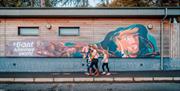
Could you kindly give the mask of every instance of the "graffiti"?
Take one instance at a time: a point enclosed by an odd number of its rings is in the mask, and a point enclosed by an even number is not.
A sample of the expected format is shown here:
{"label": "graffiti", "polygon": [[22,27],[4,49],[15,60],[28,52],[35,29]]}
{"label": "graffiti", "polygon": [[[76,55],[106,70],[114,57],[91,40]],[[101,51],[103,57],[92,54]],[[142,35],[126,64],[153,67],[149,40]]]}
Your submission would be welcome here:
{"label": "graffiti", "polygon": [[33,54],[35,50],[34,45],[35,45],[33,41],[23,41],[19,42],[12,42],[12,44],[11,48],[9,48],[11,52],[10,53],[9,55],[14,55],[17,56],[15,55],[20,56],[33,56]]}
{"label": "graffiti", "polygon": [[148,34],[148,30],[144,25],[138,24],[134,24],[127,27],[120,27],[115,30],[110,32],[106,35],[105,34],[104,40],[97,42],[99,43],[94,43],[90,44],[78,42],[58,41],[49,41],[41,40],[21,41],[14,41],[8,44],[7,48],[8,52],[6,55],[9,56],[29,56],[48,57],[81,57],[85,55],[85,50],[88,45],[91,45],[97,48],[97,51],[100,52],[103,50],[105,50],[109,53],[110,57],[123,57],[127,58],[146,57],[154,57],[159,56],[158,48],[157,47],[156,40],[149,32]]}
{"label": "graffiti", "polygon": [[80,43],[64,42],[57,42],[59,41],[55,42],[56,41],[52,42],[54,41],[47,42],[49,41],[45,41],[40,43],[42,44],[36,48],[36,54],[40,56],[56,57],[80,57],[82,56],[81,51],[81,50],[84,45],[85,44]]}
{"label": "graffiti", "polygon": [[99,47],[100,45],[103,49],[108,50],[108,52],[116,57],[153,57],[159,55],[159,54],[155,38],[149,33],[148,34],[148,30],[144,25],[138,24],[134,24],[127,27],[122,27],[118,28],[114,31],[110,32],[107,34],[102,42],[100,42]]}

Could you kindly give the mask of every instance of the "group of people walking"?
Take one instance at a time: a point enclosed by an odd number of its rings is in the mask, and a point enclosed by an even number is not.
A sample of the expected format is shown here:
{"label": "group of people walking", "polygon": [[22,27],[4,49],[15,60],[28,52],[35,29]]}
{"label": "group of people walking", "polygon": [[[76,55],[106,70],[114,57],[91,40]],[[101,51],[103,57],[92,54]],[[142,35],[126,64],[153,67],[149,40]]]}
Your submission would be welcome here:
{"label": "group of people walking", "polygon": [[[109,59],[108,51],[106,50],[98,50],[95,46],[89,45],[85,47],[82,49],[82,51],[84,55],[83,54],[83,59],[86,60],[87,66],[87,72],[86,74],[90,76],[98,76],[100,75],[99,66],[98,68],[99,58],[101,56],[103,56],[102,62],[103,62],[102,66],[103,72],[100,74],[107,75],[111,75],[110,71],[109,73],[108,60],[109,62],[108,57]],[[106,71],[105,69],[106,66]]]}

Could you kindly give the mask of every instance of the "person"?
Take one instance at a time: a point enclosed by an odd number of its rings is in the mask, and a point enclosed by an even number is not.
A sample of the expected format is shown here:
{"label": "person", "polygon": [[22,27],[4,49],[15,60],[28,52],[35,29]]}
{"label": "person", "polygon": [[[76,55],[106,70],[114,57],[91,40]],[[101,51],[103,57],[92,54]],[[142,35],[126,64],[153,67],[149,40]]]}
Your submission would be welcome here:
{"label": "person", "polygon": [[[103,61],[102,67],[103,71],[102,74],[105,75],[106,74],[107,75],[111,75],[111,73],[110,73],[108,64],[109,60],[108,57],[109,59],[108,51],[104,50],[103,52],[103,56],[102,63]],[[105,72],[105,68],[104,68],[106,65],[107,72]]]}
{"label": "person", "polygon": [[90,56],[90,62],[91,60],[90,69],[90,74],[88,75],[92,76],[93,68],[94,65],[95,67],[95,73],[94,71],[95,75],[95,76],[99,76],[99,72],[98,63],[98,59],[99,55],[96,48],[93,46],[91,47]]}
{"label": "person", "polygon": [[[90,63],[91,65],[90,57],[91,45],[87,45],[89,46],[85,46],[82,48],[83,58],[86,62],[87,72],[84,74],[89,75],[90,71]],[[92,73],[96,72],[95,71],[94,67],[92,67]],[[83,64],[82,64],[83,66],[85,65]]]}

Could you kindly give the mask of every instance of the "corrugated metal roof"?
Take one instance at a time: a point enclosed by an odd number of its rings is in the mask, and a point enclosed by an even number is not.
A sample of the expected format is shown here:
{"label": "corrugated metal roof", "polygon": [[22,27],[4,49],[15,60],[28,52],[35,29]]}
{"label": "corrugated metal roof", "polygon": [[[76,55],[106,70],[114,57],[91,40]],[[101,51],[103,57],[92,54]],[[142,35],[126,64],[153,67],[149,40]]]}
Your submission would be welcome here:
{"label": "corrugated metal roof", "polygon": [[[165,8],[0,8],[0,17],[149,17],[160,17],[165,15]],[[167,8],[167,15],[170,16],[179,16],[180,14],[180,8]]]}

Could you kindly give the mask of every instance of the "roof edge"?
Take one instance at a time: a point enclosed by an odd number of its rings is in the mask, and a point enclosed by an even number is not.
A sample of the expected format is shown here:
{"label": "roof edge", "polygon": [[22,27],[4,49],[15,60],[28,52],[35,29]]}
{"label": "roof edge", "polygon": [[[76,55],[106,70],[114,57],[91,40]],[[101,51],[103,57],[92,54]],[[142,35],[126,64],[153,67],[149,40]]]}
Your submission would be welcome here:
{"label": "roof edge", "polygon": [[[165,10],[166,8],[0,8],[0,17],[148,17],[152,16],[155,17],[160,17],[165,15]],[[180,16],[180,8],[167,8],[167,14],[169,16]]]}

